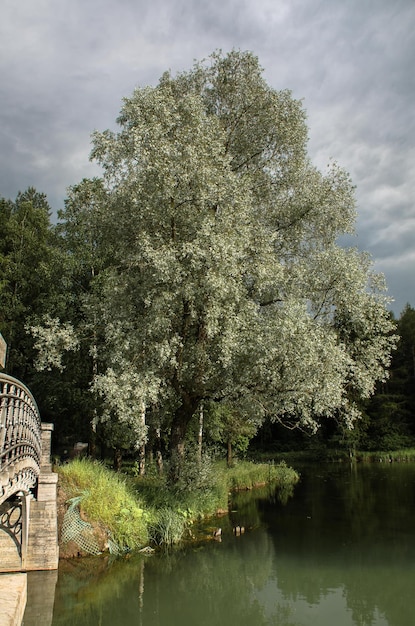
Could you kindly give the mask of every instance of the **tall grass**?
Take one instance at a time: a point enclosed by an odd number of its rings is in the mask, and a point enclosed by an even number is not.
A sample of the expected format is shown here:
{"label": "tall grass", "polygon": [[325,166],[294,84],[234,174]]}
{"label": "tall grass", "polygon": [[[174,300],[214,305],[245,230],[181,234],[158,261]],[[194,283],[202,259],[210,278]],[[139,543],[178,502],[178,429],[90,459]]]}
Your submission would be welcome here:
{"label": "tall grass", "polygon": [[250,489],[256,486],[274,482],[283,490],[295,484],[298,480],[298,474],[283,462],[279,464],[255,464],[247,462],[239,462],[229,470],[223,462],[212,463],[208,473],[206,466],[203,467],[203,480],[195,481],[197,488],[191,488],[191,483],[186,476],[175,487],[168,487],[164,478],[153,475],[149,477],[121,477],[107,468],[103,464],[86,459],[79,459],[58,468],[61,484],[69,499],[84,493],[80,506],[90,522],[99,523],[119,546],[133,550],[142,547],[150,542],[157,545],[171,545],[181,540],[193,522],[214,515],[219,511],[226,512],[228,508],[229,492],[238,489]]}
{"label": "tall grass", "polygon": [[187,526],[188,526],[188,521],[184,515],[180,512],[168,507],[161,507],[158,511],[155,521],[151,524],[149,529],[151,540],[151,542],[157,545],[172,545],[177,543],[182,540]]}
{"label": "tall grass", "polygon": [[295,484],[300,479],[297,473],[283,461],[277,464],[271,463],[261,463],[255,464],[251,462],[239,462],[232,468],[228,469],[227,481],[229,489],[248,489],[265,484],[275,482],[280,488],[289,484]]}
{"label": "tall grass", "polygon": [[364,452],[356,452],[356,460],[364,462],[415,462],[415,448],[408,448],[401,450],[382,451]]}
{"label": "tall grass", "polygon": [[103,464],[87,459],[78,459],[58,468],[61,484],[69,499],[82,494],[81,508],[89,520],[98,522],[109,534],[118,545],[132,550],[145,545],[148,541],[148,525],[151,521],[152,512],[147,509],[144,503],[119,475],[106,468]]}

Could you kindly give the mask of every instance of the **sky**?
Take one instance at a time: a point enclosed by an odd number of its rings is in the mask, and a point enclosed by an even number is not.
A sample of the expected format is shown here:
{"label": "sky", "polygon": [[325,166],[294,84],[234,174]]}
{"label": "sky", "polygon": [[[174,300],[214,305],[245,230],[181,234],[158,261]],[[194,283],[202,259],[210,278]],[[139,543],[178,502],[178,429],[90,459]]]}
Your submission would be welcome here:
{"label": "sky", "polygon": [[357,222],[352,244],[371,253],[375,270],[384,273],[393,302],[390,307],[398,317],[407,302],[415,306],[415,0],[208,0],[2,0],[0,6],[0,196],[11,199],[31,185],[46,195],[55,215],[62,208],[68,187],[84,178],[101,175],[97,165],[89,161],[92,130],[117,129],[116,122],[124,97],[129,97],[135,88],[156,84],[164,71],[190,70],[195,60],[202,60],[219,48],[226,53],[232,49],[251,50],[258,57],[268,84],[275,89],[290,89],[295,99],[301,99],[307,114],[310,159],[323,171],[332,159],[348,171],[356,188]]}

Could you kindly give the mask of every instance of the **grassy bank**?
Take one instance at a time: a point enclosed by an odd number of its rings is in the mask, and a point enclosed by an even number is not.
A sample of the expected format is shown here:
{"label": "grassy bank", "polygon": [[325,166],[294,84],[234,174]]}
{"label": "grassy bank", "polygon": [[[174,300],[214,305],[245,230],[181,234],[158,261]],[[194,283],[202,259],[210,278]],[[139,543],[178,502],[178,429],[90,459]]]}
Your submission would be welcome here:
{"label": "grassy bank", "polygon": [[77,459],[65,465],[58,467],[60,493],[66,504],[71,504],[72,499],[79,498],[79,508],[81,512],[81,517],[91,523],[94,529],[94,534],[102,551],[106,548],[107,538],[112,539],[117,545],[135,549],[149,542],[148,528],[152,521],[153,512],[146,507],[146,503],[129,486],[122,476],[111,471],[102,464],[86,459]]}
{"label": "grassy bank", "polygon": [[374,451],[366,452],[362,451],[356,452],[355,456],[357,461],[366,462],[415,462],[415,448],[408,448],[408,449],[384,451]]}
{"label": "grassy bank", "polygon": [[79,459],[58,468],[60,490],[66,503],[72,499],[79,497],[76,503],[83,519],[91,524],[92,528],[86,528],[86,532],[93,532],[101,550],[117,545],[119,549],[135,550],[148,545],[159,545],[176,543],[184,538],[192,523],[198,520],[228,511],[229,494],[232,490],[249,489],[272,482],[283,489],[298,482],[298,474],[284,463],[274,464],[240,462],[229,470],[224,463],[215,463],[202,481],[185,481],[173,488],[168,486],[163,478],[158,476],[136,477],[125,474],[117,474],[100,463],[85,459]]}
{"label": "grassy bank", "polygon": [[415,448],[409,448],[397,450],[366,451],[358,450],[351,452],[346,450],[318,447],[314,449],[288,452],[258,453],[252,457],[259,462],[263,459],[273,458],[275,463],[285,462],[289,464],[317,463],[322,462],[349,462],[353,460],[357,462],[415,462]]}

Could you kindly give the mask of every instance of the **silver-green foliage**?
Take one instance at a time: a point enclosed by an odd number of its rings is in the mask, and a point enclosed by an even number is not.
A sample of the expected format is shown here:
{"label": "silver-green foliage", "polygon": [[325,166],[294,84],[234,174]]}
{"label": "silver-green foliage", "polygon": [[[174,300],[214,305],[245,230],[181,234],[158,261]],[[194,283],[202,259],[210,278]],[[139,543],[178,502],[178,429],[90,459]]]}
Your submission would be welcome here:
{"label": "silver-green foliage", "polygon": [[353,232],[355,216],[354,190],[348,175],[334,163],[322,174],[307,157],[307,131],[303,106],[286,91],[275,91],[265,81],[255,55],[234,50],[228,54],[217,53],[178,76],[163,75],[156,87],[137,88],[124,102],[118,121],[119,131],[94,132],[92,156],[102,167],[106,196],[100,196],[103,229],[110,227],[114,253],[113,263],[100,275],[98,317],[105,332],[105,351],[99,359],[106,366],[95,378],[95,387],[109,403],[112,411],[139,413],[138,406],[164,405],[172,415],[172,432],[179,443],[200,400],[207,399],[240,402],[258,418],[267,415],[286,424],[316,428],[321,417],[339,415],[350,426],[359,413],[353,400],[371,395],[376,381],[384,379],[394,341],[382,276],[375,275],[367,255],[338,246],[340,235]]}

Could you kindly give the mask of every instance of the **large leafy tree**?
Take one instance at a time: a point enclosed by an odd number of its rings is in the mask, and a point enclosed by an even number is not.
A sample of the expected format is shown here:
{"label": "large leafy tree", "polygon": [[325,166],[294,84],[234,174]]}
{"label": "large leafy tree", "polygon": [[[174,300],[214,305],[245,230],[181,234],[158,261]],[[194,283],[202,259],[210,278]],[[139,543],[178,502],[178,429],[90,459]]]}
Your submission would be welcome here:
{"label": "large leafy tree", "polygon": [[376,381],[384,378],[393,343],[382,278],[373,274],[369,259],[354,249],[342,249],[337,242],[339,236],[353,231],[355,212],[353,189],[348,176],[334,164],[322,175],[307,157],[307,132],[304,109],[287,91],[276,91],[267,84],[254,54],[234,51],[224,56],[220,52],[176,77],[164,74],[156,87],[138,88],[124,103],[118,121],[121,130],[94,133],[92,157],[103,167],[105,192],[101,199],[102,224],[112,239],[112,261],[99,276],[96,306],[104,336],[102,360],[106,367],[95,378],[95,387],[106,399],[114,414],[140,416],[143,406],[163,405],[170,428],[170,452],[183,456],[186,431],[202,399],[244,404],[244,414],[250,411],[258,418],[266,415],[287,425],[316,428],[321,418],[336,415],[350,426],[359,414],[353,398],[371,395]]}

